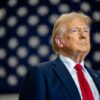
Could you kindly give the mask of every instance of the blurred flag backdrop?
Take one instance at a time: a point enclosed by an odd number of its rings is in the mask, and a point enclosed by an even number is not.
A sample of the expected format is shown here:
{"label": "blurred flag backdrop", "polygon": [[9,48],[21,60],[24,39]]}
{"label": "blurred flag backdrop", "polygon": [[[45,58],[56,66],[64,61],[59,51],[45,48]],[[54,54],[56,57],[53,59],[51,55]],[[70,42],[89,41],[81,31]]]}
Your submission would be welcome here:
{"label": "blurred flag backdrop", "polygon": [[20,89],[22,81],[27,72],[29,68],[34,66],[35,64],[46,61],[54,59],[56,56],[53,52],[51,46],[51,39],[50,37],[52,32],[53,24],[60,14],[65,13],[72,11],[79,11],[83,12],[91,17],[93,21],[91,28],[91,49],[90,53],[87,57],[85,62],[88,66],[93,68],[95,70],[100,71],[100,0],[0,0],[0,94],[9,93],[18,93]]}

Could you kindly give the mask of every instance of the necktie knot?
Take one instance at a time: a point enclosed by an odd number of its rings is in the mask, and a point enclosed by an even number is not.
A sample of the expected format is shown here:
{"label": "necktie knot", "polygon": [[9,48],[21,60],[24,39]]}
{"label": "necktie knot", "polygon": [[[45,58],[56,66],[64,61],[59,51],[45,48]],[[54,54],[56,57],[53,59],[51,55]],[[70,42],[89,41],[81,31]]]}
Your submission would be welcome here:
{"label": "necktie knot", "polygon": [[78,71],[82,71],[82,66],[80,64],[76,64],[75,67],[76,70]]}

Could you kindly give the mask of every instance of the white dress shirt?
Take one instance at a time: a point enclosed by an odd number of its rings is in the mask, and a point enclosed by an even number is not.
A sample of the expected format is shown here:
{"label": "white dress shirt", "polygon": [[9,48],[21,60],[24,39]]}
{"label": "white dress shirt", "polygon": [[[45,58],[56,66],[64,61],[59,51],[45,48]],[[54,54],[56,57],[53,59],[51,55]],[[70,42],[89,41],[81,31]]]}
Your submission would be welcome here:
{"label": "white dress shirt", "polygon": [[[64,64],[68,70],[72,77],[79,91],[81,98],[82,100],[82,96],[79,84],[77,74],[75,68],[74,68],[76,64],[73,60],[69,58],[62,55],[59,56],[61,60]],[[80,63],[83,68],[83,72],[85,76],[85,77],[87,80],[89,84],[93,94],[94,98],[94,100],[100,100],[100,96],[96,86],[92,78],[88,72],[84,67],[84,61],[83,61]]]}

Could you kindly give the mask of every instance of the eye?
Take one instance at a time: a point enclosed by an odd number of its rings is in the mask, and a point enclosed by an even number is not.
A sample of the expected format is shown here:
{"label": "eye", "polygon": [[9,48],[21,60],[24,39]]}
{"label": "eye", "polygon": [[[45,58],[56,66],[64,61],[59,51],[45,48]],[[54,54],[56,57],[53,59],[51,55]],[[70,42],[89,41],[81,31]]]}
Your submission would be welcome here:
{"label": "eye", "polygon": [[88,29],[84,29],[84,32],[89,33],[91,31]]}
{"label": "eye", "polygon": [[77,29],[72,29],[73,34],[74,33],[80,31]]}

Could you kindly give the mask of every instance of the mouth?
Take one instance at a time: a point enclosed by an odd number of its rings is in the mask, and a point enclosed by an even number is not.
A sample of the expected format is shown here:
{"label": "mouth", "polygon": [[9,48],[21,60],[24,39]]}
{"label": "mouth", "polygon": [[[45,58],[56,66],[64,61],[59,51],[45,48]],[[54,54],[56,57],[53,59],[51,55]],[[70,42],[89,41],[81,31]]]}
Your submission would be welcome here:
{"label": "mouth", "polygon": [[85,46],[89,44],[89,43],[85,41],[86,42],[80,42],[80,46],[81,45]]}
{"label": "mouth", "polygon": [[85,39],[82,39],[82,41],[81,39],[79,43],[85,45],[89,44],[89,41]]}

